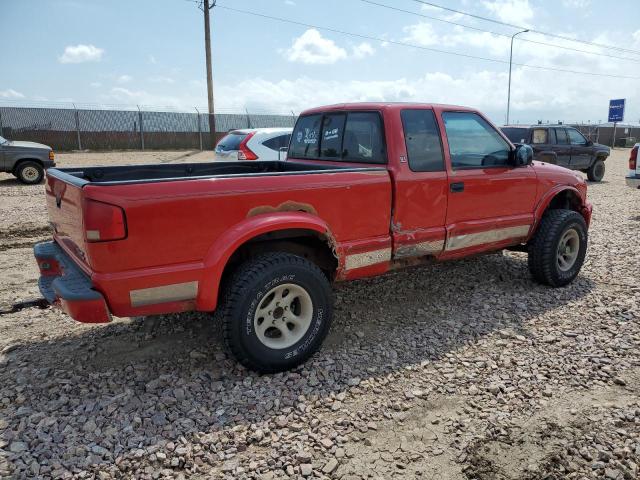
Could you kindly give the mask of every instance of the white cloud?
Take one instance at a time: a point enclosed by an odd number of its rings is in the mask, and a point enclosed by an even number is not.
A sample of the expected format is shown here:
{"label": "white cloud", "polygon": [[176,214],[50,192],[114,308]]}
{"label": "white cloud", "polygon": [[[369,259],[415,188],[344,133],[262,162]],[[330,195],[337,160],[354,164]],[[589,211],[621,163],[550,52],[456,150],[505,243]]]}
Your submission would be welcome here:
{"label": "white cloud", "polygon": [[527,25],[534,15],[533,9],[529,3],[529,0],[494,0],[490,1],[484,1],[483,6],[500,20],[504,22],[511,23],[518,25]]}
{"label": "white cloud", "polygon": [[104,49],[99,48],[92,45],[79,44],[74,46],[70,45],[66,47],[63,54],[58,59],[60,63],[79,63],[96,61],[100,61],[104,53]]}
{"label": "white cloud", "polygon": [[296,6],[296,2],[292,0],[285,0],[284,4],[291,6]]}
{"label": "white cloud", "polygon": [[148,58],[148,62],[151,64],[157,64],[157,60],[154,55],[149,55]]}
{"label": "white cloud", "polygon": [[332,64],[342,59],[348,58],[346,50],[336,45],[334,41],[323,37],[318,30],[312,28],[307,30],[299,37],[294,40],[292,46],[284,52],[285,58],[292,62],[299,62],[307,64]]}
{"label": "white cloud", "polygon": [[440,38],[430,23],[426,22],[420,22],[418,23],[404,27],[403,31],[408,35],[402,39],[405,42],[411,43],[422,46],[431,46],[440,43]]}
{"label": "white cloud", "polygon": [[[415,78],[402,78],[390,80],[342,81],[334,80],[326,81],[305,77],[274,82],[258,78],[249,79],[234,85],[220,85],[218,95],[220,108],[230,108],[279,112],[295,111],[326,104],[357,101],[400,101],[429,102],[464,105],[477,108],[487,113],[497,124],[504,121],[508,72],[506,68],[498,71],[483,70],[457,75],[440,72],[431,72]],[[514,66],[512,78],[511,116],[513,121],[534,122],[539,119],[552,121],[561,120],[568,122],[587,120],[596,121],[605,117],[609,91],[624,91],[629,105],[640,104],[640,84],[634,80],[599,78],[585,81],[584,77],[556,72],[542,71]],[[638,118],[640,110],[628,112],[630,118]]]}
{"label": "white cloud", "polygon": [[175,82],[173,78],[168,77],[164,76],[153,76],[148,79],[150,82],[157,83],[172,84]]}
{"label": "white cloud", "polygon": [[352,54],[353,58],[360,59],[373,55],[375,53],[375,49],[367,42],[363,42],[357,45],[352,48]]}
{"label": "white cloud", "polygon": [[116,80],[117,83],[122,84],[128,83],[133,79],[130,75],[124,74],[117,77]]}
{"label": "white cloud", "polygon": [[591,0],[563,0],[562,2],[564,6],[568,8],[572,8],[585,9],[590,6],[591,2]]}
{"label": "white cloud", "polygon": [[633,42],[634,47],[640,47],[640,29],[639,29],[632,34]]}
{"label": "white cloud", "polygon": [[102,83],[97,81],[93,82],[91,82],[90,85],[91,87],[98,88],[102,86]]}
{"label": "white cloud", "polygon": [[7,89],[5,90],[0,90],[0,98],[11,99],[16,99],[25,98],[24,94],[21,93],[13,89]]}

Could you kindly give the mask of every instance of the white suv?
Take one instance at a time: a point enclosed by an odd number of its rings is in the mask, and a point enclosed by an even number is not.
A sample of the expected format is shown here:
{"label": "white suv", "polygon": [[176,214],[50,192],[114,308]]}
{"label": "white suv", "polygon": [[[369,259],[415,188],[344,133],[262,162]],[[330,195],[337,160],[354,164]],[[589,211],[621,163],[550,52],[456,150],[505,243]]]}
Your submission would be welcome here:
{"label": "white suv", "polygon": [[215,150],[215,159],[219,161],[254,160],[285,160],[288,147],[291,136],[292,128],[258,128],[254,129],[241,129],[231,131],[217,143]]}
{"label": "white suv", "polygon": [[629,164],[629,172],[626,178],[626,184],[631,187],[640,189],[640,163],[638,160],[638,155],[640,148],[640,143],[636,143],[632,149],[630,153]]}

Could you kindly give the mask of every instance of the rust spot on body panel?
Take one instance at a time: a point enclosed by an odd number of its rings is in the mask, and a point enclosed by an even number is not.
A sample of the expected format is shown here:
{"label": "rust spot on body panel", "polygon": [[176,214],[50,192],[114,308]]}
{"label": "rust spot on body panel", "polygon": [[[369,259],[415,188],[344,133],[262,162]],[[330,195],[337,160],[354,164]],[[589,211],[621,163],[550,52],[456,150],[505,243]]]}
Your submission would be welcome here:
{"label": "rust spot on body panel", "polygon": [[291,201],[286,201],[275,207],[270,205],[258,206],[250,209],[247,215],[247,219],[257,215],[268,213],[300,211],[316,215],[318,213],[312,205],[306,203]]}

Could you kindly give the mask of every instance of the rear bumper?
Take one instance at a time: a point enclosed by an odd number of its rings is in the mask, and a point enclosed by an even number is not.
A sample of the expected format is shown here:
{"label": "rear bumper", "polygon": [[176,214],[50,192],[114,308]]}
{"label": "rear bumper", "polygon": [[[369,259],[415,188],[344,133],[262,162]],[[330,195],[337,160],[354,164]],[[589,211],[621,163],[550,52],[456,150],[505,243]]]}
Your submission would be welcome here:
{"label": "rear bumper", "polygon": [[103,323],[111,321],[111,315],[103,295],[94,289],[91,280],[55,242],[51,241],[34,245],[34,253],[40,269],[41,275],[38,282],[40,291],[49,303],[59,306],[75,320],[87,323]]}
{"label": "rear bumper", "polygon": [[628,186],[634,188],[640,188],[640,176],[636,175],[637,176],[629,176],[625,177],[625,181],[627,185]]}

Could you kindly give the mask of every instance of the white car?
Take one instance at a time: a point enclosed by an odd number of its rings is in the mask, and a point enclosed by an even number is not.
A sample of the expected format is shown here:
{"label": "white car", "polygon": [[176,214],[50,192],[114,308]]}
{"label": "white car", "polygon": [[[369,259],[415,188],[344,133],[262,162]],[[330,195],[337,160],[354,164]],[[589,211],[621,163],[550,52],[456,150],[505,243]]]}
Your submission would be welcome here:
{"label": "white car", "polygon": [[636,143],[632,149],[630,153],[629,164],[629,172],[625,179],[628,186],[635,188],[640,189],[640,162],[638,162],[638,155],[640,148],[640,143]]}
{"label": "white car", "polygon": [[217,161],[258,160],[285,160],[292,132],[292,128],[256,128],[254,129],[241,129],[231,131],[217,143],[215,150],[215,156]]}

